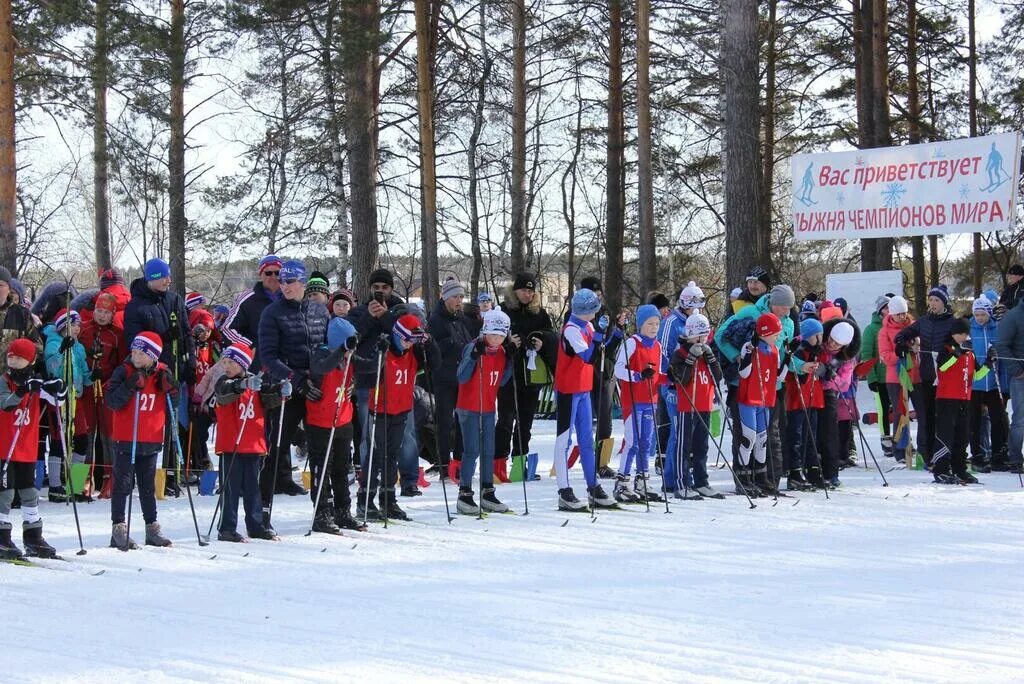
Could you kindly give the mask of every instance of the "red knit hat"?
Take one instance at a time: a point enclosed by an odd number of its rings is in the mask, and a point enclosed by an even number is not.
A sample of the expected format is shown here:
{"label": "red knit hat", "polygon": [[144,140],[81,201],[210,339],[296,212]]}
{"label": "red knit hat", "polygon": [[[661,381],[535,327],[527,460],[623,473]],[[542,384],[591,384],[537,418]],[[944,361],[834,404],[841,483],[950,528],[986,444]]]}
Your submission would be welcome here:
{"label": "red knit hat", "polygon": [[94,304],[94,308],[108,310],[115,313],[117,309],[117,299],[113,294],[104,292],[97,295]]}
{"label": "red knit hat", "polygon": [[415,342],[423,338],[424,332],[419,319],[415,315],[409,314],[405,314],[398,319],[394,325],[394,333],[403,339],[409,342]]}
{"label": "red knit hat", "polygon": [[189,322],[190,328],[194,330],[199,325],[203,325],[206,329],[211,331],[215,329],[214,320],[210,312],[204,309],[194,309],[189,316]]}
{"label": "red knit hat", "polygon": [[81,317],[77,311],[64,308],[61,308],[57,313],[53,320],[53,322],[55,329],[58,333],[62,333],[70,324],[81,323]]}
{"label": "red knit hat", "polygon": [[158,361],[163,351],[163,344],[160,336],[153,332],[146,331],[138,334],[134,339],[131,345],[131,349],[142,351],[155,361]]}
{"label": "red knit hat", "polygon": [[30,340],[26,338],[18,338],[11,342],[7,350],[7,356],[14,356],[24,359],[30,363],[34,361],[37,352],[35,344]]}
{"label": "red knit hat", "polygon": [[756,324],[757,333],[759,337],[765,337],[780,333],[782,330],[782,325],[780,320],[775,314],[768,312],[758,317]]}
{"label": "red knit hat", "polygon": [[233,360],[241,366],[244,370],[248,370],[253,360],[254,353],[252,349],[247,345],[243,343],[235,343],[224,350],[223,357]]}

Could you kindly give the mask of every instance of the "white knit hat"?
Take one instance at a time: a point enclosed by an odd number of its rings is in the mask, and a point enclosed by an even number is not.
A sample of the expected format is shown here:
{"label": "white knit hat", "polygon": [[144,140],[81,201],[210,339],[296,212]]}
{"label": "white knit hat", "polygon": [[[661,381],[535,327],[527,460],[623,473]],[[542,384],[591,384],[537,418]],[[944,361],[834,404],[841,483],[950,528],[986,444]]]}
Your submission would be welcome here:
{"label": "white knit hat", "polygon": [[908,313],[909,307],[905,298],[899,295],[896,295],[889,300],[889,306],[888,306],[890,315]]}

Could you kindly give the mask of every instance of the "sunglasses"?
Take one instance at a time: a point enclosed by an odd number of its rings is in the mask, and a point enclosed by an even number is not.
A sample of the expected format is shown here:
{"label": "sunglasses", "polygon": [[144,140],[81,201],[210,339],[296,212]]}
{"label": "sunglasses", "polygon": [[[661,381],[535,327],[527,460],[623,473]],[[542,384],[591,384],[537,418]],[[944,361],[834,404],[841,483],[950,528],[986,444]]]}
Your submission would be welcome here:
{"label": "sunglasses", "polygon": [[291,285],[299,282],[303,282],[299,279],[295,278],[286,278],[282,280],[282,284]]}
{"label": "sunglasses", "polygon": [[280,271],[265,271],[264,270],[263,275],[273,277],[279,277],[280,273]]}

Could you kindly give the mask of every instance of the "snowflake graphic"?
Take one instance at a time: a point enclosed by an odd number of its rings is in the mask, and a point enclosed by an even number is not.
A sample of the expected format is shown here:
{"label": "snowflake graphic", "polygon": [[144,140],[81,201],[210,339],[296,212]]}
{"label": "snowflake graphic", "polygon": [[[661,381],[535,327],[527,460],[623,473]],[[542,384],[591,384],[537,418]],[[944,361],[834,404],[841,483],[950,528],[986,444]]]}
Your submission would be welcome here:
{"label": "snowflake graphic", "polygon": [[889,183],[886,187],[882,194],[886,208],[894,208],[899,206],[902,197],[906,192],[904,185],[900,183]]}
{"label": "snowflake graphic", "polygon": [[966,183],[960,185],[959,192],[960,197],[962,200],[966,200],[970,194],[970,187]]}
{"label": "snowflake graphic", "polygon": [[861,156],[857,156],[855,160],[855,165],[858,166],[864,166],[865,162],[864,158]]}
{"label": "snowflake graphic", "polygon": [[933,153],[932,158],[935,159],[941,159],[945,158],[945,156],[942,147],[937,147]]}
{"label": "snowflake graphic", "polygon": [[836,195],[836,203],[840,206],[844,206],[845,202],[845,196],[844,192],[840,191]]}

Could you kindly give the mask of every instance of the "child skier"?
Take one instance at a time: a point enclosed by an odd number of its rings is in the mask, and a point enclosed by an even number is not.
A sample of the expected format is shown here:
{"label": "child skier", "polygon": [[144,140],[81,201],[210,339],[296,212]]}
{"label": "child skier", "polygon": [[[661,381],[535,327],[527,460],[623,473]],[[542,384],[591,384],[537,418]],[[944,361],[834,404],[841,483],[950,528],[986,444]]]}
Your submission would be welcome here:
{"label": "child skier", "polygon": [[[624,430],[619,463],[613,495],[616,501],[623,503],[635,503],[645,500],[660,501],[661,497],[649,487],[648,464],[655,451],[657,402],[659,388],[667,381],[661,370],[661,346],[657,338],[661,317],[657,307],[648,304],[638,307],[636,314],[637,333],[627,338],[617,353],[615,375],[619,382]],[[629,476],[634,461],[637,469],[635,481]],[[666,481],[666,490],[670,488]]]}
{"label": "child skier", "polygon": [[979,481],[967,469],[967,449],[970,427],[970,411],[973,383],[984,378],[989,372],[989,368],[980,364],[970,346],[964,346],[968,339],[970,326],[967,320],[958,317],[953,320],[949,334],[937,356],[936,421],[936,448],[931,461],[931,468],[935,482],[942,484],[975,484]]}
{"label": "child skier", "polygon": [[[597,480],[592,428],[592,411],[590,395],[593,385],[593,369],[591,365],[597,346],[604,343],[608,320],[599,321],[597,331],[591,323],[601,306],[601,301],[593,291],[581,287],[572,298],[570,317],[562,329],[555,372],[554,387],[556,394],[556,415],[557,433],[554,451],[554,457],[558,486],[558,509],[568,511],[581,511],[588,507],[576,498],[568,479],[568,461],[571,433],[575,431],[591,506],[610,508],[616,505],[615,500],[607,495]],[[614,335],[621,335],[621,331],[616,327]]]}
{"label": "child skier", "polygon": [[166,422],[166,395],[176,396],[178,390],[168,367],[159,361],[163,348],[159,335],[147,331],[138,334],[131,343],[129,358],[116,368],[104,390],[106,404],[112,411],[112,436],[115,453],[113,475],[115,483],[111,503],[112,533],[110,545],[124,551],[139,548],[130,537],[125,520],[126,502],[137,482],[145,524],[145,544],[157,546],[171,546],[171,541],[162,535],[157,518],[155,491],[155,473],[164,442],[164,429]]}
{"label": "child skier", "polygon": [[219,351],[212,338],[215,326],[212,315],[203,308],[196,308],[189,314],[189,323],[195,343],[196,365],[194,382],[189,385],[189,412],[190,428],[186,431],[183,427],[184,441],[190,439],[189,451],[191,458],[190,468],[200,471],[210,470],[213,466],[210,459],[207,445],[212,419],[209,407],[198,390],[204,378],[217,361],[219,356]]}
{"label": "child skier", "polygon": [[775,491],[773,477],[767,471],[767,448],[770,411],[775,407],[778,380],[785,377],[787,370],[787,359],[781,357],[775,343],[782,332],[782,324],[776,315],[769,312],[760,315],[756,321],[752,340],[744,344],[741,349],[738,361],[740,379],[737,398],[741,429],[741,442],[739,448],[739,467],[736,473],[738,495],[745,491],[752,496],[772,495]]}
{"label": "child skier", "polygon": [[36,356],[36,344],[27,338],[17,338],[8,345],[6,359],[7,369],[0,380],[0,443],[2,461],[0,469],[0,558],[8,560],[22,558],[22,552],[12,540],[11,508],[16,491],[20,498],[23,522],[22,538],[26,555],[52,559],[56,554],[55,549],[46,542],[42,535],[42,520],[39,514],[39,499],[35,481],[41,397],[52,403],[59,410],[57,397],[63,396],[63,382],[58,379],[45,381],[33,374],[33,366]]}
{"label": "child skier", "polygon": [[220,476],[223,506],[218,533],[218,541],[241,542],[246,541],[237,531],[237,512],[240,495],[243,503],[247,533],[251,539],[277,540],[276,534],[264,525],[259,480],[260,466],[267,453],[264,413],[259,393],[262,388],[262,376],[249,374],[248,370],[253,358],[253,350],[243,343],[235,343],[224,350],[220,363],[224,371],[216,384],[215,393],[217,426],[215,451],[220,457]]}
{"label": "child skier", "polygon": [[[66,430],[70,422],[73,436],[68,445],[72,450],[71,465],[85,464],[88,449],[88,438],[85,432],[79,433],[72,422],[77,401],[84,393],[85,388],[92,385],[93,379],[87,362],[85,349],[78,339],[81,329],[81,318],[77,310],[61,309],[50,324],[43,329],[45,344],[44,356],[47,374],[50,378],[63,380],[68,387],[69,393],[65,415],[61,417]],[[49,456],[47,460],[49,483],[48,499],[52,502],[63,502],[69,494],[61,484],[61,468],[63,448],[58,429],[58,422],[54,419],[51,423]],[[79,501],[91,501],[90,493],[85,490],[77,495]],[[67,482],[67,490],[71,489],[71,483]]]}
{"label": "child skier", "polygon": [[711,328],[708,319],[697,312],[686,319],[685,333],[673,357],[671,369],[677,392],[677,451],[666,461],[665,476],[667,489],[679,499],[725,498],[710,486],[707,469],[709,426],[718,383],[722,380],[722,372],[718,360],[708,344]]}
{"label": "child skier", "polygon": [[[991,472],[994,465],[1002,470],[1007,460],[1008,419],[1001,390],[1010,386],[1009,378],[1004,375],[996,375],[1002,372],[1001,368],[995,367],[993,372],[974,382],[971,398],[971,462],[976,472]],[[983,296],[975,300],[972,309],[973,316],[970,326],[970,337],[975,358],[989,360],[995,355],[994,346],[998,331],[998,323],[993,316],[993,305],[987,297]],[[982,434],[986,427],[983,420],[983,407],[987,414],[990,437],[988,453],[983,449],[986,443]]]}
{"label": "child skier", "polygon": [[814,488],[805,475],[805,471],[814,481],[821,481],[821,471],[816,442],[819,411],[824,408],[823,382],[829,379],[833,371],[829,365],[821,363],[823,327],[817,319],[808,317],[800,323],[800,343],[792,355],[791,370],[786,379],[786,447],[789,451],[787,481],[787,490],[806,490]]}
{"label": "child skier", "polygon": [[[502,513],[510,509],[496,497],[493,487],[495,416],[498,389],[511,378],[512,364],[507,362],[510,351],[504,346],[511,326],[509,317],[501,311],[492,310],[485,313],[479,338],[464,347],[462,358],[457,370],[459,384],[456,412],[464,439],[457,510],[460,514],[475,515],[479,510]],[[473,498],[472,480],[479,458],[481,498],[479,508]]]}
{"label": "child skier", "polygon": [[76,411],[76,431],[88,435],[93,435],[93,479],[101,499],[110,499],[114,482],[111,475],[113,456],[111,440],[111,414],[103,399],[103,384],[109,380],[115,369],[126,356],[123,339],[123,329],[115,323],[117,299],[111,293],[100,293],[95,300],[93,316],[89,322],[83,324],[79,339],[87,354],[92,385],[87,387]]}
{"label": "child skier", "polygon": [[[306,419],[308,454],[312,475],[312,486],[309,492],[314,504],[319,505],[314,517],[313,531],[340,535],[342,529],[365,531],[365,525],[351,517],[351,499],[348,480],[350,467],[353,432],[353,410],[352,395],[355,369],[350,366],[352,353],[358,341],[355,329],[345,318],[335,317],[330,321],[327,331],[327,344],[319,346],[312,354],[310,379],[320,388],[321,396],[316,400],[307,395]],[[325,476],[325,459],[330,463],[326,473],[327,482],[320,484],[320,478]]]}
{"label": "child skier", "polygon": [[835,489],[842,484],[838,477],[841,461],[847,459],[854,409],[851,389],[854,385],[854,372],[860,347],[860,331],[852,320],[840,317],[827,320],[823,323],[822,353],[818,359],[829,366],[829,370],[823,378],[824,406],[819,415],[817,440],[819,452],[822,456],[822,475],[824,483],[812,476],[807,479],[816,487],[828,486]]}

